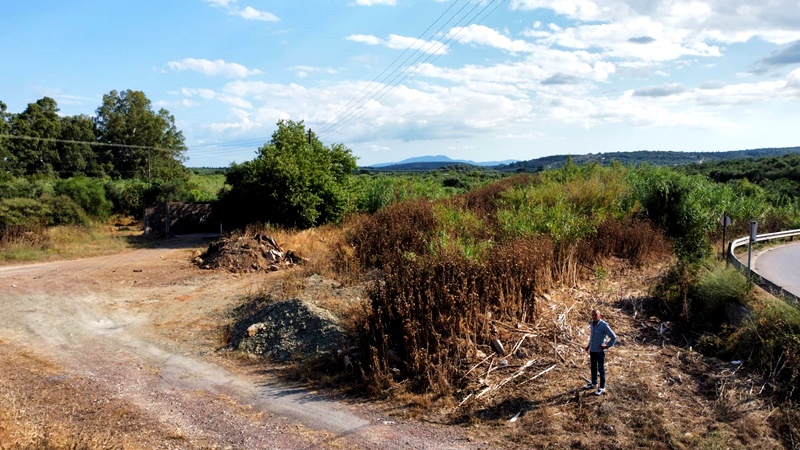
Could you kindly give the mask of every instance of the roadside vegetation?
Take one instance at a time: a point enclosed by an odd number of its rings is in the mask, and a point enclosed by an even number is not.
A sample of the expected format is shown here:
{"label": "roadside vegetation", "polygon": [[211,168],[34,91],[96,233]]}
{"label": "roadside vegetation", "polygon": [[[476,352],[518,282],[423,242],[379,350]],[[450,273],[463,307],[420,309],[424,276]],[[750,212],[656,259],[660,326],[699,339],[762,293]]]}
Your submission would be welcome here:
{"label": "roadside vegetation", "polygon": [[[679,168],[567,163],[558,169],[515,175],[455,166],[418,174],[360,173],[350,150],[339,144],[325,145],[300,122],[282,121],[254,159],[222,170],[189,170],[183,166],[184,139],[167,110],[153,111],[143,92],[110,92],[94,117],[58,117],[55,101],[45,98],[14,115],[0,107],[0,200],[0,262],[83,256],[125,248],[133,239],[108,237],[110,229],[129,231],[146,206],[165,201],[213,202],[228,229],[269,230],[288,241],[297,240],[312,262],[299,272],[329,275],[346,284],[367,283],[366,302],[346,309],[356,345],[347,374],[330,374],[331,366],[309,362],[308,372],[364,385],[371,395],[405,403],[420,411],[446,409],[451,422],[497,425],[517,414],[525,416],[511,440],[521,446],[539,442],[586,447],[598,442],[607,447],[746,448],[775,438],[788,448],[799,447],[800,419],[793,406],[800,400],[800,311],[761,292],[721,261],[719,217],[732,217],[728,237],[745,235],[750,220],[758,220],[760,233],[800,228],[799,158],[795,155]],[[569,373],[580,371],[583,319],[599,304],[632,335],[630,379],[622,377],[610,406],[629,409],[621,419],[599,404],[589,404],[570,387]],[[683,396],[673,405],[659,406],[659,381],[632,361],[667,352],[671,357],[651,363],[677,375],[667,378]],[[704,407],[696,424],[659,418],[669,406],[691,415],[692,398]],[[718,361],[742,361],[741,378],[728,373],[714,379],[709,357]],[[647,274],[634,293],[615,291],[626,277]],[[692,387],[680,377],[691,373]]]}

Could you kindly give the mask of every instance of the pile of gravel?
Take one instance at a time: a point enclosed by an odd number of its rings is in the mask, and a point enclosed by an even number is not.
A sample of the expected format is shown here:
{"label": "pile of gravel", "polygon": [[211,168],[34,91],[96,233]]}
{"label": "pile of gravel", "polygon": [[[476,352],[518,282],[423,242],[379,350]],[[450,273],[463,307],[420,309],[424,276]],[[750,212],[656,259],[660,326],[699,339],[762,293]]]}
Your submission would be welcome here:
{"label": "pile of gravel", "polygon": [[259,315],[260,321],[249,326],[239,342],[238,349],[251,353],[270,357],[276,361],[287,362],[328,354],[334,354],[345,342],[344,329],[337,318],[328,311],[298,299],[267,304]]}

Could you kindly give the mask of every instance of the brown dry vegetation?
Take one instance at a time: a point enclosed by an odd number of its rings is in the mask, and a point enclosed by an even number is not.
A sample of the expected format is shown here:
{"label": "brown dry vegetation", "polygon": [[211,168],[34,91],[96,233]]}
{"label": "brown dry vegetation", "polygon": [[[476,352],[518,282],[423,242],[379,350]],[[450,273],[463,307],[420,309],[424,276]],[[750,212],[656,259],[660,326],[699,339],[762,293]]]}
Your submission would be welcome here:
{"label": "brown dry vegetation", "polygon": [[[51,363],[36,357],[24,349],[12,347],[0,341],[0,359],[5,362],[0,367],[0,449],[50,449],[55,450],[144,449],[158,448],[164,442],[181,442],[182,436],[139,411],[131,409],[130,405],[103,390],[86,378],[70,375]],[[80,403],[73,400],[78,397],[82,397]]]}
{"label": "brown dry vegetation", "polygon": [[[438,302],[428,310],[399,311],[411,317],[435,317],[436,336],[423,341],[426,324],[423,319],[401,332],[409,336],[412,358],[399,353],[401,361],[373,352],[375,373],[364,372],[374,394],[395,404],[395,415],[466,426],[475,438],[501,448],[782,448],[778,426],[791,427],[785,411],[775,407],[767,397],[759,395],[764,380],[737,365],[704,356],[687,346],[684,337],[674,331],[676,325],[654,316],[651,288],[672,261],[658,262],[653,258],[627,260],[616,256],[594,260],[606,270],[602,276],[586,265],[580,272],[581,283],[570,287],[557,284],[534,295],[535,307],[522,321],[523,310],[512,310],[490,315],[471,314],[460,302]],[[451,283],[425,283],[428,287],[410,302],[396,302],[407,307],[423,307],[422,298],[455,299],[476,284],[467,261],[453,261],[431,270],[412,264],[402,273],[408,276],[392,284],[393,268],[388,268],[371,299],[382,298],[386,284],[417,286],[433,277],[452,277]],[[588,356],[582,350],[588,338],[588,317],[592,308],[599,308],[621,338],[617,347],[608,351],[608,393],[600,398],[580,389],[588,375]],[[361,382],[359,373],[337,375],[341,387]],[[494,352],[487,337],[495,337],[504,344],[504,354]],[[537,253],[528,249],[515,258],[536,257]],[[495,311],[488,303],[478,304],[481,311]],[[407,298],[409,294],[395,291],[392,298]],[[293,237],[299,242],[309,238],[302,233]],[[377,342],[388,342],[388,337],[372,336]],[[464,332],[470,324],[478,329],[473,333]],[[315,367],[330,376],[330,367]],[[329,234],[327,242],[342,242]],[[522,285],[508,291],[524,292]],[[376,329],[374,317],[366,322]],[[509,273],[501,261],[502,273]],[[449,339],[457,344],[448,348]]]}
{"label": "brown dry vegetation", "polygon": [[[368,313],[361,323],[362,376],[373,394],[407,404],[406,413],[427,416],[451,423],[468,424],[476,433],[489,435],[500,446],[602,448],[781,448],[780,438],[769,422],[772,415],[782,416],[759,391],[760,379],[735,364],[705,357],[691,349],[685,337],[672,331],[678,326],[657,316],[659,299],[653,298],[651,289],[672,261],[665,237],[648,222],[633,218],[610,218],[600,224],[597,233],[582,241],[555,243],[547,238],[502,239],[486,227],[468,231],[479,239],[495,239],[488,256],[469,257],[456,246],[431,249],[432,236],[438,229],[436,204],[425,199],[392,206],[364,219],[349,233],[361,267],[381,267],[381,278],[370,288]],[[582,351],[587,339],[589,311],[601,308],[620,337],[619,346],[609,351],[609,392],[599,398],[579,389],[588,374],[588,356]],[[457,198],[452,201],[489,223],[493,223],[495,201],[514,180]]]}
{"label": "brown dry vegetation", "polygon": [[[310,265],[286,275],[282,286],[273,286],[269,296],[290,298],[311,274],[320,274],[351,286],[376,275],[369,268],[380,268],[377,282],[366,282],[368,303],[362,312],[350,302],[347,317],[361,317],[354,323],[363,354],[355,372],[340,372],[316,361],[302,365],[300,378],[333,381],[333,386],[348,389],[365,382],[373,395],[393,403],[396,415],[465,426],[476,438],[504,448],[779,448],[792,445],[796,431],[791,410],[775,406],[763,392],[763,379],[744,367],[704,356],[692,349],[677,325],[658,315],[662,300],[655,297],[652,289],[674,261],[664,236],[648,222],[633,217],[604,220],[590,238],[557,247],[548,237],[501,239],[487,225],[496,222],[496,201],[503,191],[523,181],[511,179],[451,200],[438,202],[421,199],[391,206],[373,215],[353,218],[345,225],[295,233],[272,231],[310,261]],[[580,389],[588,375],[588,355],[582,351],[587,339],[589,311],[599,307],[621,338],[617,347],[608,351],[609,390],[600,398]],[[442,203],[471,212],[483,222],[461,222],[476,239],[495,240],[488,255],[469,257],[446,241],[433,249],[431,236],[442,226],[436,210]],[[343,305],[332,302],[325,306],[335,311]],[[493,347],[492,339],[501,342],[503,350]]]}

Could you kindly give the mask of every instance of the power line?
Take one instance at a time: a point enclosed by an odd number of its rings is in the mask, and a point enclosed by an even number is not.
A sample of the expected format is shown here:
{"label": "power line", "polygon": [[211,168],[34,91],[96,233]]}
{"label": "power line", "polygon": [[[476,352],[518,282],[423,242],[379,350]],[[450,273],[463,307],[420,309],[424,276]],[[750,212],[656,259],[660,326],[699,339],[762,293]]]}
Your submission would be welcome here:
{"label": "power line", "polygon": [[106,143],[97,141],[84,141],[64,139],[38,137],[4,134],[0,134],[0,138],[5,138],[23,140],[41,141],[61,143],[80,144],[95,146],[105,146],[123,148],[128,148],[171,151],[176,149],[165,148],[152,146],[146,146],[123,144]]}
{"label": "power line", "polygon": [[[399,55],[386,68],[347,103],[338,109],[316,133],[318,136],[329,135],[362,117],[369,109],[361,107],[372,100],[380,101],[393,93],[401,83],[416,75],[422,66],[432,58],[434,62],[442,54],[434,54],[440,49],[444,48],[456,37],[463,33],[466,27],[460,23],[483,2],[477,2],[465,15],[456,21],[456,26],[460,26],[460,30],[445,41],[428,42],[423,46],[419,46],[398,65],[387,74],[386,73],[399,60],[414,47],[416,43],[412,43]],[[217,143],[196,144],[185,150],[192,153],[186,157],[218,155],[253,149],[250,145],[259,147],[270,139],[267,137]],[[107,143],[95,141],[85,141],[0,134],[0,138],[89,145],[122,148],[175,151],[173,149],[151,146]],[[494,8],[477,22],[479,24],[495,11],[505,0],[491,0],[464,24],[471,22],[494,4]],[[461,8],[449,17],[429,38],[434,37],[468,6],[472,2],[468,0]],[[422,38],[457,4],[455,0],[416,40],[430,40]],[[411,70],[407,70],[428,52],[427,57],[419,64]],[[419,55],[399,73],[400,68],[418,53]],[[393,76],[387,84],[383,82]],[[371,87],[368,93],[363,93]]]}
{"label": "power line", "polygon": [[[108,143],[96,141],[85,141],[66,139],[25,136],[5,134],[0,134],[0,138],[4,138],[20,140],[49,142],[71,144],[95,146],[101,146],[117,148],[138,149],[149,150],[168,151],[172,151],[176,150],[162,147]],[[252,147],[235,146],[231,146],[232,142],[219,144],[209,144],[211,145],[230,146],[227,152],[222,152],[211,149],[198,151],[193,151],[191,155],[185,156],[206,156],[226,153],[232,153],[238,150],[245,150],[252,149]],[[189,152],[189,148],[183,151]]]}
{"label": "power line", "polygon": [[[403,73],[401,72],[397,75],[387,84],[383,84],[377,94],[352,108],[349,113],[342,117],[339,122],[327,128],[322,132],[327,133],[331,133],[349,124],[354,120],[360,117],[365,113],[365,109],[358,109],[359,106],[365,105],[371,100],[379,101],[384,98],[383,93],[394,90],[405,78],[395,83],[395,81]],[[479,4],[476,3],[468,13],[457,22],[457,24],[470,13],[475,10]],[[408,67],[417,62],[423,55],[419,55]],[[447,43],[437,42],[440,48],[444,47]],[[434,51],[429,54],[435,54],[435,51]]]}
{"label": "power line", "polygon": [[[373,97],[366,101],[374,100],[379,102],[391,94],[399,85],[410,77],[416,76],[422,66],[432,58],[434,61],[442,55],[431,53],[418,65],[410,72],[407,72],[399,81],[395,82],[401,75],[397,75],[388,85],[384,85],[380,91]],[[328,135],[340,129],[361,117],[367,112],[367,108],[363,108],[359,110],[354,109],[336,125],[325,130],[324,134]],[[465,23],[471,22],[489,8],[495,0],[493,0],[488,3]],[[499,0],[491,11],[475,23],[480,23],[495,11],[506,0]],[[441,46],[446,45],[454,39],[463,33],[466,28],[465,26],[461,26],[459,31],[455,35],[451,35]],[[468,14],[475,10],[477,5],[471,9]],[[422,56],[421,54],[414,62],[415,64]]]}
{"label": "power line", "polygon": [[[411,44],[375,77],[370,83],[363,87],[359,93],[339,109],[330,117],[322,122],[326,122],[317,132],[318,136],[327,135],[339,128],[334,120],[338,114],[340,121],[353,115],[352,111],[361,104],[370,101],[367,97],[382,85],[381,83],[393,75],[410,59],[423,50],[427,51],[433,46],[440,44],[437,49],[444,47],[438,42],[433,42],[417,48],[401,63],[385,76],[382,76],[398,61],[415,46],[415,42]],[[458,4],[457,0],[450,4],[417,38],[417,40],[428,40],[434,37],[468,6],[472,2],[468,0],[433,33],[426,39],[425,35]],[[265,137],[214,144],[207,144],[193,145],[192,149],[204,147],[219,147],[229,145],[265,143],[269,138]],[[481,3],[477,3],[469,12],[473,11]],[[384,88],[380,89],[376,95],[380,94]],[[371,89],[365,95],[364,93],[367,89]],[[419,61],[420,55],[414,62]],[[391,79],[395,80],[397,76]],[[213,154],[209,152],[204,154]]]}
{"label": "power line", "polygon": [[[413,42],[399,55],[377,76],[367,85],[352,99],[333,114],[330,118],[325,120],[326,124],[322,126],[320,133],[326,133],[330,124],[343,110],[347,111],[359,103],[364,98],[370,95],[379,84],[377,82],[386,71],[390,68],[414,46]],[[417,40],[427,41],[424,37],[426,33],[450,11],[457,3],[455,0],[424,32],[417,37]],[[408,61],[415,54],[421,51],[420,46],[390,73],[379,82],[383,82]],[[467,2],[457,11],[435,32],[431,36],[431,38],[435,36],[457,15],[470,3]],[[361,96],[372,84],[376,85],[366,94]]]}

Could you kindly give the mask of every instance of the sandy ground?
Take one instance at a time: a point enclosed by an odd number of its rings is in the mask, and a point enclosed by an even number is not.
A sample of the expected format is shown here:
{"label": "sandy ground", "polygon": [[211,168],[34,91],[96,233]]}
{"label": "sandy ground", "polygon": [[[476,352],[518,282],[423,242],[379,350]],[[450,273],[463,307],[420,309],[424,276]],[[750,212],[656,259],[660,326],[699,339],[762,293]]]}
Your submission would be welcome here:
{"label": "sandy ground", "polygon": [[143,449],[158,448],[304,449],[309,448],[480,448],[487,444],[470,440],[462,428],[403,420],[376,406],[343,399],[279,381],[265,363],[247,363],[215,351],[221,343],[220,328],[226,312],[276,274],[234,274],[199,269],[190,262],[193,252],[207,244],[200,235],[173,238],[158,248],[142,249],[115,255],[50,263],[0,267],[0,398],[18,421],[35,421],[38,426],[84,436],[104,436],[109,445]]}

